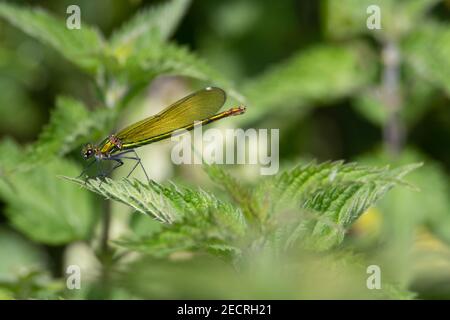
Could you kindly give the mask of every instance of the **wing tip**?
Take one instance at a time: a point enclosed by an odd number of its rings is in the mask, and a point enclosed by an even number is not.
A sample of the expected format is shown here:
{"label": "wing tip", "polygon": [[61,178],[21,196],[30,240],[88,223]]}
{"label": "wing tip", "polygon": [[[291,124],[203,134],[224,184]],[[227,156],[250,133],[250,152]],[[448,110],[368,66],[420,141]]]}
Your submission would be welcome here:
{"label": "wing tip", "polygon": [[221,89],[223,88],[213,86],[209,86],[207,87],[202,90],[209,91],[213,91],[220,92],[223,97],[223,105],[227,99],[227,95],[225,91],[225,90]]}
{"label": "wing tip", "polygon": [[213,86],[209,86],[203,89],[206,91],[211,91],[215,90],[220,91],[224,93],[226,92],[222,89],[223,88]]}

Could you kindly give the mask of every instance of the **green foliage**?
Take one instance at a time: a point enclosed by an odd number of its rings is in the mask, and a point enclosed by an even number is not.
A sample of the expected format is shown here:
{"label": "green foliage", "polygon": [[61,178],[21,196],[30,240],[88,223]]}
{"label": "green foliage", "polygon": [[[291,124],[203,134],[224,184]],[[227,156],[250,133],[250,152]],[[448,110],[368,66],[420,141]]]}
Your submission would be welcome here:
{"label": "green foliage", "polygon": [[401,178],[409,172],[421,165],[413,165],[393,169],[359,166],[355,164],[344,164],[340,162],[332,163],[301,165],[290,171],[284,172],[276,177],[272,181],[261,184],[255,191],[255,196],[252,202],[256,206],[263,202],[265,207],[257,211],[263,213],[263,220],[287,212],[292,208],[305,209],[307,213],[290,232],[286,245],[293,242],[301,240],[305,246],[317,249],[327,249],[341,242],[346,231],[356,219],[390,189],[397,184],[402,183]]}
{"label": "green foliage", "polygon": [[38,139],[29,152],[29,164],[32,165],[47,161],[55,157],[64,156],[75,148],[88,141],[94,141],[99,139],[105,135],[105,129],[111,126],[112,121],[115,117],[116,113],[114,111],[103,109],[98,109],[90,113],[81,101],[71,98],[62,96],[57,99],[56,106],[51,115],[50,121],[42,131]]}
{"label": "green foliage", "polygon": [[232,96],[240,100],[244,99],[221,74],[210,67],[207,63],[185,48],[176,45],[172,43],[165,42],[181,19],[190,2],[185,0],[175,0],[151,9],[138,14],[120,30],[115,33],[112,37],[108,51],[107,70],[121,82],[129,83],[131,91],[135,88],[139,88],[142,84],[146,84],[157,76],[163,74],[185,76],[205,81],[223,88]]}
{"label": "green foliage", "polygon": [[134,17],[118,30],[113,35],[110,40],[112,50],[120,56],[120,52],[126,51],[137,43],[144,41],[148,37],[156,37],[160,40],[167,40],[173,33],[186,11],[190,3],[190,0],[172,0],[159,5],[158,6],[150,7],[137,13]]}
{"label": "green foliage", "polygon": [[418,29],[405,40],[405,49],[406,61],[410,63],[418,75],[431,82],[444,90],[450,96],[450,80],[448,75],[450,71],[450,62],[449,58],[450,52],[450,30],[449,25],[436,23],[427,23]]}
{"label": "green foliage", "polygon": [[[42,115],[39,114],[35,103],[24,95],[25,88],[20,84],[6,79],[0,78],[0,91],[3,93],[0,96],[0,125],[3,130],[9,130],[20,135],[26,135],[34,133],[36,131],[37,127],[42,120]],[[11,102],[21,107],[16,109],[14,114],[11,113]],[[9,75],[5,75],[4,71],[0,68],[0,72],[7,77]],[[0,52],[0,60],[2,58]]]}
{"label": "green foliage", "polygon": [[[254,187],[252,192],[246,190],[241,196],[238,191],[243,189],[236,181],[216,166],[206,168],[215,181],[221,181],[227,190],[231,190],[231,198],[237,201],[236,207],[218,200],[214,195],[203,191],[196,191],[185,188],[181,190],[174,186],[164,187],[154,182],[145,185],[141,182],[124,179],[119,182],[95,180],[84,181],[71,178],[67,179],[103,196],[123,203],[166,224],[163,228],[146,237],[136,240],[126,240],[118,243],[132,249],[136,249],[157,255],[162,255],[182,250],[207,250],[216,249],[222,253],[240,254],[245,247],[239,249],[235,247],[236,243],[246,243],[260,239],[278,237],[276,243],[283,250],[297,244],[315,250],[328,249],[342,242],[345,232],[359,216],[395,185],[402,183],[401,177],[421,165],[411,165],[394,169],[366,167],[339,163],[310,164],[285,172]],[[283,216],[289,210],[293,211],[295,217],[288,219]],[[253,240],[246,238],[255,232]],[[252,227],[246,233],[247,225]]]}
{"label": "green foliage", "polygon": [[[268,257],[255,256],[249,257],[248,264],[241,265],[238,271],[225,262],[203,256],[187,256],[168,260],[145,257],[132,263],[125,269],[118,272],[115,278],[116,283],[134,296],[146,299],[162,299],[166,298],[185,299],[189,298],[200,299],[318,299],[351,298],[356,296],[360,299],[411,299],[413,295],[409,292],[383,279],[382,290],[366,290],[364,285],[357,285],[365,282],[365,268],[368,262],[349,253],[314,256],[304,253],[292,253],[293,259],[280,258],[272,260]],[[262,271],[260,265],[266,266]],[[341,289],[336,291],[336,285]],[[302,261],[297,263],[292,261]]]}
{"label": "green foliage", "polygon": [[86,183],[82,180],[67,178],[71,181],[87,188],[109,199],[114,199],[130,206],[136,211],[147,215],[170,226],[166,226],[154,233],[149,237],[144,237],[138,240],[126,240],[117,242],[128,248],[135,249],[151,253],[155,255],[165,255],[172,252],[186,249],[205,249],[219,252],[224,251],[237,250],[230,245],[236,236],[242,236],[247,228],[240,210],[218,199],[212,194],[201,190],[197,191],[185,188],[181,189],[173,185],[164,187],[154,182],[144,184],[136,180],[132,181],[127,179],[117,182],[109,179],[104,182],[100,180],[90,180]]}
{"label": "green foliage", "polygon": [[0,256],[5,258],[0,260],[0,300],[11,299],[26,299],[30,297],[46,299],[51,299],[56,297],[62,290],[62,282],[58,280],[53,280],[45,270],[47,266],[47,257],[41,248],[13,232],[5,228],[0,228],[0,242],[2,245],[0,248]]}
{"label": "green foliage", "polygon": [[42,251],[35,245],[27,241],[18,235],[4,228],[0,228],[0,240],[2,244],[0,248],[0,256],[5,257],[9,257],[9,259],[2,259],[0,262],[0,281],[12,280],[24,270],[19,270],[25,266],[27,266],[30,270],[44,267],[45,256]]}
{"label": "green foliage", "polygon": [[[107,22],[98,20],[99,27],[112,33],[108,39],[82,19],[82,30],[68,30],[63,16],[55,17],[43,10],[0,2],[0,18],[54,50],[87,74],[94,84],[98,97],[85,96],[78,98],[57,95],[55,107],[50,112],[50,119],[35,142],[22,148],[7,138],[0,143],[0,199],[5,208],[0,229],[0,299],[45,298],[74,298],[62,289],[64,282],[48,272],[49,266],[78,262],[88,265],[81,292],[74,294],[78,298],[281,298],[296,299],[327,298],[410,299],[416,297],[416,281],[449,283],[449,188],[446,168],[423,153],[404,150],[395,158],[372,153],[357,163],[330,162],[299,164],[274,176],[257,179],[244,167],[236,176],[214,164],[204,169],[221,193],[175,183],[146,183],[129,179],[74,179],[80,172],[78,146],[101,139],[140,101],[149,102],[143,90],[160,75],[181,76],[224,88],[228,95],[249,107],[245,116],[236,118],[239,124],[259,126],[263,120],[284,131],[280,143],[282,167],[298,162],[298,155],[325,149],[326,156],[319,159],[354,157],[353,144],[375,143],[366,137],[367,122],[358,122],[360,114],[376,126],[385,126],[392,121],[381,79],[388,66],[383,52],[388,42],[399,48],[399,121],[408,130],[419,128],[425,115],[433,116],[429,108],[448,105],[450,56],[448,24],[432,12],[440,0],[364,0],[322,1],[320,27],[300,25],[296,14],[286,13],[295,1],[246,3],[237,0],[225,5],[198,4],[205,11],[186,22],[188,33],[176,33],[186,46],[169,41],[190,5],[190,0],[169,0],[142,10],[118,28],[112,22],[126,17],[122,12]],[[34,58],[34,43],[16,36],[14,27],[0,31],[0,121],[2,130],[24,140],[16,132],[32,134],[41,123],[38,99],[56,84],[53,79],[33,88],[36,82],[54,75],[45,68],[49,61]],[[366,290],[367,265],[382,266],[382,290]],[[369,30],[366,26],[368,5],[381,6],[382,30]],[[370,237],[364,237],[364,220],[375,211],[382,227]],[[198,181],[195,168],[173,170],[193,184]],[[65,92],[90,92],[77,89],[77,75],[70,70],[71,87],[57,86]],[[73,242],[81,240],[89,257],[69,251]],[[240,75],[240,91],[222,73]],[[428,251],[417,237],[424,229],[428,234]],[[435,159],[445,143],[435,140]],[[332,106],[329,110],[306,113],[319,106]],[[216,70],[208,64],[212,61],[229,70]],[[340,106],[353,105],[359,115]],[[100,195],[97,200],[109,201],[101,205],[88,190]],[[313,150],[302,150],[304,144],[314,145]],[[158,168],[158,160],[150,156],[151,164]],[[275,58],[284,61],[267,66]],[[336,141],[336,152],[328,152]],[[446,122],[446,114],[436,116]],[[52,256],[44,255],[51,246]],[[200,58],[191,46],[203,54]],[[336,132],[334,126],[346,127]],[[415,185],[420,191],[405,187]],[[57,75],[65,68],[58,66]],[[436,296],[448,296],[448,291]],[[424,290],[433,297],[435,292]]]}
{"label": "green foliage", "polygon": [[49,274],[41,270],[32,270],[19,274],[14,280],[8,281],[0,281],[0,300],[27,299],[31,297],[35,299],[55,299],[60,298],[64,290],[63,281],[52,279]]}
{"label": "green foliage", "polygon": [[238,180],[229,173],[221,168],[217,165],[205,165],[204,169],[212,181],[213,181],[226,191],[226,192],[235,203],[242,208],[244,214],[247,219],[252,220],[257,217],[257,213],[253,212],[251,204],[252,193],[250,188],[241,184]]}
{"label": "green foliage", "polygon": [[[77,240],[87,239],[91,234],[97,215],[91,201],[91,197],[81,189],[68,185],[56,177],[57,174],[65,173],[78,174],[81,169],[70,161],[56,159],[32,171],[16,173],[12,175],[5,173],[0,181],[0,198],[8,204],[5,213],[14,226],[33,240],[48,244],[62,244]],[[10,172],[13,166],[24,160],[26,155],[20,150],[18,146],[9,141],[1,143],[0,150],[1,154],[5,155],[0,162],[1,172]]]}
{"label": "green foliage", "polygon": [[[441,0],[348,0],[338,1],[328,0],[324,2],[323,8],[326,24],[326,31],[330,36],[338,38],[351,38],[357,35],[364,34],[376,35],[379,39],[394,38],[400,38],[412,30],[433,6],[437,4]],[[371,30],[367,28],[366,22],[369,16],[367,8],[372,5],[377,5],[380,9],[380,15],[382,28],[379,30]]]}
{"label": "green foliage", "polygon": [[96,73],[100,67],[101,61],[101,54],[104,47],[104,40],[97,30],[84,24],[80,30],[75,31],[67,29],[64,21],[50,15],[42,9],[31,9],[25,8],[9,3],[2,2],[0,5],[0,17],[2,17],[15,26],[35,38],[52,47],[63,55],[70,61],[89,73]]}
{"label": "green foliage", "polygon": [[[115,33],[109,43],[100,36],[98,32],[84,23],[80,30],[68,30],[64,21],[51,16],[42,10],[25,8],[5,3],[0,4],[0,17],[4,18],[30,35],[53,47],[69,60],[94,76],[104,104],[109,107],[119,106],[125,107],[131,98],[138,93],[155,77],[162,74],[178,75],[196,78],[222,87],[228,91],[230,95],[242,100],[242,97],[220,73],[212,69],[201,59],[187,49],[165,42],[179,22],[188,6],[189,1],[175,0],[140,13]],[[56,156],[63,156],[83,143],[100,139],[110,128],[117,115],[117,111],[98,108],[90,113],[83,103],[72,98],[59,97],[49,123],[43,131],[34,146],[30,149],[27,163],[20,167],[29,169]]]}
{"label": "green foliage", "polygon": [[[402,225],[402,228],[396,228],[396,232],[386,232],[394,237],[403,238],[408,232],[410,239],[402,239],[410,241],[414,230],[406,230],[420,222],[432,227],[436,234],[446,241],[450,241],[450,234],[447,232],[449,220],[448,211],[450,207],[450,201],[448,197],[449,191],[449,185],[443,174],[443,169],[432,160],[427,158],[425,165],[422,168],[411,173],[408,177],[408,181],[418,188],[421,191],[416,193],[413,198],[407,189],[401,188],[395,189],[384,199],[378,205],[381,210],[388,212],[396,212],[386,217],[387,221],[385,228],[389,229],[398,224]],[[407,149],[402,156],[395,161],[396,164],[401,165],[419,160],[425,158],[417,150],[411,149]],[[379,152],[361,158],[362,162],[372,165],[385,162],[388,158],[383,153]]]}
{"label": "green foliage", "polygon": [[[371,56],[367,54],[366,49],[357,47],[351,48],[332,46],[317,46],[305,51],[300,52],[286,61],[271,68],[247,83],[243,91],[249,102],[249,111],[245,118],[240,120],[247,122],[257,119],[275,108],[284,108],[292,110],[293,107],[301,106],[305,109],[309,104],[323,102],[348,96],[364,87],[373,76],[373,69],[369,68],[367,58]],[[365,52],[366,62],[360,57]]]}
{"label": "green foliage", "polygon": [[[399,47],[401,66],[405,69],[403,81],[399,83],[400,90],[401,104],[405,106],[399,110],[400,120],[411,127],[425,112],[438,87],[449,95],[449,81],[448,74],[449,70],[448,26],[426,18],[429,11],[438,4],[441,0],[403,0],[399,1],[387,0],[368,1],[346,0],[341,2],[331,1],[326,1],[323,7],[323,12],[327,22],[327,32],[331,37],[341,39],[350,39],[358,36],[365,35],[374,37],[384,48],[388,40],[394,43]],[[385,101],[382,86],[377,85],[358,93],[353,103],[355,109],[372,122],[378,125],[384,125],[388,122],[390,114]],[[371,5],[376,5],[380,7],[381,30],[371,30],[365,25],[370,13],[365,10]]]}
{"label": "green foliage", "polygon": [[174,190],[168,189],[162,189],[158,184],[154,183],[146,185],[137,180],[132,181],[127,179],[118,182],[108,179],[105,183],[100,179],[86,181],[75,178],[65,177],[65,178],[82,186],[87,188],[92,191],[102,195],[106,198],[118,201],[130,206],[135,210],[143,214],[145,214],[164,223],[170,223],[177,218],[175,214],[172,205],[164,198],[164,193],[174,193],[174,197],[180,197],[180,194]]}
{"label": "green foliage", "polygon": [[[401,93],[404,104],[408,107],[401,110],[400,118],[406,126],[413,127],[422,117],[428,109],[430,100],[436,95],[436,88],[431,85],[428,81],[417,81],[417,74],[410,65],[405,71],[405,85],[401,87]],[[382,126],[386,124],[389,118],[389,113],[383,101],[381,88],[378,87],[365,90],[356,96],[352,104],[356,111],[360,112],[364,117],[375,125]]]}
{"label": "green foliage", "polygon": [[[212,84],[222,87],[238,100],[244,99],[220,73],[214,70],[194,54],[179,46],[165,42],[179,22],[188,6],[189,0],[175,0],[151,9],[139,14],[114,34],[111,40],[107,41],[94,29],[84,23],[80,30],[68,30],[64,21],[51,16],[42,10],[25,8],[5,3],[0,4],[0,17],[4,18],[28,34],[55,48],[70,61],[94,76],[98,86],[102,88],[105,102],[109,106],[115,106],[116,100],[127,99],[142,90],[142,86],[159,75],[164,74],[185,76],[207,81]],[[118,95],[111,102],[109,98],[110,94]],[[117,92],[111,93],[112,89]]]}
{"label": "green foliage", "polygon": [[138,86],[152,80],[158,75],[179,75],[198,79],[223,88],[232,96],[239,100],[243,100],[242,96],[233,87],[220,73],[210,67],[207,63],[185,48],[172,44],[166,44],[157,39],[148,38],[145,42],[141,42],[135,45],[125,57],[118,57],[110,62],[108,66],[112,73],[117,75],[118,78],[129,83],[133,86]]}
{"label": "green foliage", "polygon": [[[113,107],[118,105],[125,106],[131,96],[137,93],[155,77],[161,74],[181,75],[201,79],[221,86],[237,98],[243,99],[221,75],[194,54],[185,49],[166,42],[187,9],[189,1],[175,0],[140,13],[116,32],[108,43],[94,28],[83,23],[81,30],[68,30],[63,19],[58,19],[39,9],[30,9],[7,3],[0,4],[0,16],[23,31],[55,49],[82,69],[93,75],[106,106]],[[17,147],[6,141],[2,147],[8,156],[2,159],[1,173],[5,175],[1,190],[2,197],[8,204],[8,216],[13,225],[32,238],[40,242],[57,244],[85,238],[90,235],[96,215],[87,195],[81,190],[69,187],[63,181],[55,180],[55,175],[63,172],[76,174],[79,169],[70,162],[63,160],[54,161],[54,158],[66,155],[81,144],[91,140],[97,140],[111,124],[117,115],[116,111],[99,108],[89,112],[82,102],[72,98],[59,97],[49,123],[45,128],[36,143],[24,151],[19,151]],[[135,203],[136,206],[146,213],[152,212],[156,218],[160,211],[163,215],[158,218],[170,223],[174,218],[152,202],[141,208],[142,203]],[[14,188],[24,191],[15,194]],[[19,167],[29,169],[16,171]],[[56,196],[55,191],[65,196]]]}
{"label": "green foliage", "polygon": [[[421,192],[416,192],[413,197],[405,188],[397,188],[393,190],[376,205],[382,217],[381,234],[385,243],[380,249],[380,257],[390,261],[392,275],[401,283],[408,283],[418,274],[422,274],[421,278],[430,280],[434,277],[443,282],[450,278],[450,272],[434,268],[439,264],[447,265],[446,258],[449,254],[441,247],[445,247],[444,243],[449,243],[449,213],[450,208],[448,179],[445,178],[442,168],[431,159],[427,159],[416,150],[408,149],[394,162],[399,165],[425,159],[425,164],[422,168],[411,173],[408,177],[408,181],[418,187]],[[373,154],[369,154],[359,160],[363,162],[372,165],[383,163],[388,159],[384,153],[378,152]],[[425,251],[419,247],[425,245],[418,242],[418,233],[430,232],[432,250]],[[418,265],[422,267],[413,267]]]}

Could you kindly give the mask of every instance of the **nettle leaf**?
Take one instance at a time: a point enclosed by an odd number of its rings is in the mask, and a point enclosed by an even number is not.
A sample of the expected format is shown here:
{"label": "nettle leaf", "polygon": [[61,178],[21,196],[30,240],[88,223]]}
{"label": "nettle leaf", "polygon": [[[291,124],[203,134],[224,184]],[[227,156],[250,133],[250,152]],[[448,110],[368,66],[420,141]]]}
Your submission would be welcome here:
{"label": "nettle leaf", "polygon": [[373,76],[373,67],[367,66],[370,55],[366,55],[366,61],[363,63],[357,49],[331,46],[319,46],[298,53],[286,61],[273,67],[254,79],[250,80],[243,90],[244,94],[249,102],[249,111],[241,121],[252,121],[274,110],[281,108],[305,107],[309,104],[321,102],[339,98],[349,95],[365,86]]}
{"label": "nettle leaf", "polygon": [[[242,234],[235,234],[233,230],[229,230],[227,225],[223,225],[212,217],[213,211],[208,219],[191,216],[191,219],[183,219],[169,226],[163,226],[161,230],[138,238],[132,237],[121,239],[114,242],[117,244],[128,249],[142,252],[156,256],[166,256],[174,252],[187,251],[206,251],[222,257],[232,258],[241,254],[240,248],[236,245],[232,245],[233,242],[237,241]],[[215,212],[214,215],[220,215],[220,212]]]}
{"label": "nettle leaf", "polygon": [[144,38],[155,35],[161,40],[166,40],[171,36],[189,7],[191,0],[172,0],[156,6],[153,6],[145,10],[141,10],[131,19],[122,26],[119,30],[115,31],[110,40],[110,45],[114,53],[119,60],[124,58],[136,42],[140,42]]}
{"label": "nettle leaf", "polygon": [[71,151],[76,147],[93,139],[99,139],[104,134],[105,128],[110,126],[116,115],[114,110],[99,109],[89,112],[85,105],[81,101],[68,97],[61,96],[57,98],[56,107],[51,114],[50,121],[41,133],[37,141],[30,150],[28,159],[25,163],[29,166],[34,166],[55,157],[59,157],[64,155]]}
{"label": "nettle leaf", "polygon": [[[0,197],[6,204],[5,214],[13,226],[32,239],[42,243],[56,245],[78,240],[86,240],[90,236],[97,217],[90,195],[79,188],[69,185],[57,178],[57,174],[71,174],[75,175],[80,172],[80,168],[71,162],[60,159],[56,159],[36,169],[25,172],[16,172],[12,175],[4,175],[0,181]],[[12,166],[14,161],[19,162],[24,155],[16,144],[9,142],[0,144],[0,153],[7,155],[7,159],[2,159],[0,163],[1,168]],[[16,154],[18,158],[14,159]]]}
{"label": "nettle leaf", "polygon": [[235,252],[239,251],[230,244],[238,237],[243,235],[246,228],[245,220],[240,210],[227,203],[220,200],[210,193],[200,190],[194,190],[186,188],[179,188],[174,185],[164,186],[152,181],[146,184],[136,180],[123,179],[117,182],[109,179],[105,181],[97,180],[90,180],[86,182],[78,179],[65,178],[103,196],[123,203],[131,207],[135,210],[156,219],[164,224],[161,229],[146,236],[118,241],[119,244],[130,249],[143,251],[156,255],[164,255],[175,251],[191,249],[211,250],[217,252]]}
{"label": "nettle leaf", "polygon": [[246,218],[251,220],[253,218],[257,215],[249,204],[252,196],[251,188],[247,186],[242,185],[239,181],[226,171],[222,167],[218,165],[204,165],[204,170],[209,176],[211,180],[224,189],[234,202],[241,207]]}
{"label": "nettle leaf", "polygon": [[[403,246],[405,250],[411,246],[413,242],[418,240],[415,237],[417,225],[426,225],[436,236],[450,244],[450,199],[448,195],[450,194],[450,185],[444,169],[439,163],[428,157],[417,150],[409,148],[404,150],[401,156],[395,159],[396,164],[402,164],[425,160],[425,165],[419,170],[417,170],[408,175],[408,180],[421,190],[412,196],[408,189],[402,188],[397,188],[389,193],[377,206],[378,210],[383,216],[384,239],[391,241],[397,241],[397,246]],[[390,156],[380,151],[363,156],[358,160],[373,165],[391,160]]]}
{"label": "nettle leaf", "polygon": [[173,0],[162,5],[150,8],[146,11],[139,13],[112,36],[107,57],[104,62],[109,73],[120,83],[129,84],[124,86],[126,91],[131,94],[159,75],[171,75],[188,77],[204,81],[211,85],[222,87],[231,96],[240,101],[244,100],[231,83],[219,72],[210,67],[207,63],[186,48],[172,43],[168,43],[167,40],[188,8],[190,1],[186,0]]}
{"label": "nettle leaf", "polygon": [[298,207],[299,200],[302,196],[327,184],[334,183],[338,184],[344,180],[356,179],[360,176],[365,174],[366,176],[370,173],[374,175],[382,171],[382,169],[360,166],[353,164],[348,164],[344,165],[342,161],[332,163],[326,162],[318,165],[314,162],[304,165],[299,165],[290,170],[282,172],[273,178],[267,179],[257,186],[253,192],[253,202],[255,206],[262,202],[261,199],[265,197],[264,203],[270,203],[270,208],[264,211],[270,215],[281,207],[284,207],[293,202],[295,207]]}
{"label": "nettle leaf", "polygon": [[135,86],[146,83],[160,75],[170,75],[183,76],[201,80],[211,85],[217,86],[223,88],[231,96],[240,101],[244,100],[241,94],[237,91],[229,80],[225,78],[222,74],[211,67],[202,59],[184,47],[159,40],[158,38],[149,36],[135,45],[125,60],[115,58],[108,61],[108,67],[111,72],[119,77],[125,77],[127,82]]}
{"label": "nettle leaf", "polygon": [[85,24],[83,24],[81,29],[77,29],[71,30],[66,27],[66,21],[52,16],[43,10],[36,8],[27,8],[3,2],[0,5],[0,16],[24,32],[33,37],[54,48],[70,61],[84,70],[91,73],[95,73],[100,66],[102,60],[101,55],[104,43],[101,34],[95,29]]}
{"label": "nettle leaf", "polygon": [[[218,199],[210,193],[177,187],[173,185],[166,187],[154,182],[147,184],[134,180],[124,179],[118,182],[107,179],[103,182],[99,180],[90,180],[86,183],[80,179],[66,178],[108,198],[119,201],[164,223],[161,228],[147,236],[122,240],[118,243],[130,249],[143,251],[156,255],[166,255],[175,251],[186,250],[210,250],[222,255],[235,257],[241,253],[242,248],[237,244],[247,242],[243,237],[248,229],[247,224],[259,223],[253,231],[260,230],[260,237],[265,237],[276,246],[284,250],[296,244],[316,250],[324,250],[341,242],[347,230],[356,219],[390,189],[396,185],[406,183],[401,180],[403,176],[420,165],[410,165],[394,169],[363,166],[339,162],[329,163],[320,164],[310,163],[265,180],[245,196],[235,199],[241,207],[251,211],[251,219],[245,220],[240,208],[235,207]],[[232,189],[238,185],[235,180],[225,175],[215,168],[209,168],[210,174],[216,179],[221,176],[226,188]]]}
{"label": "nettle leaf", "polygon": [[416,164],[395,169],[389,169],[389,167],[378,167],[359,165],[355,163],[344,164],[342,160],[335,162],[327,162],[319,164],[311,163],[304,165],[300,165],[289,171],[281,173],[276,179],[275,185],[280,195],[280,202],[288,201],[290,199],[294,199],[302,195],[328,185],[352,182],[360,182],[365,183],[375,181],[382,183],[390,182],[394,181],[400,183],[403,176],[412,170],[422,165]]}
{"label": "nettle leaf", "polygon": [[420,27],[409,37],[405,40],[404,47],[404,52],[406,59],[418,74],[446,91],[447,95],[450,95],[450,80],[449,76],[450,70],[450,30],[449,25],[432,23],[428,23]]}
{"label": "nettle leaf", "polygon": [[341,242],[347,230],[356,219],[390,189],[396,185],[406,183],[401,180],[403,176],[421,165],[417,164],[400,167],[395,169],[361,166],[336,162],[337,163],[310,164],[297,167],[290,171],[285,172],[256,188],[252,202],[256,208],[261,202],[269,203],[269,208],[265,208],[262,219],[269,218],[276,221],[278,215],[291,211],[298,212],[299,216],[286,231],[290,234],[286,237],[291,244],[301,239],[302,245],[316,249],[326,249]]}
{"label": "nettle leaf", "polygon": [[146,185],[137,180],[123,179],[117,182],[110,179],[103,181],[100,179],[81,180],[76,178],[64,177],[68,180],[77,184],[89,190],[104,196],[105,198],[115,200],[131,207],[135,210],[141,213],[149,216],[161,222],[171,224],[177,217],[176,209],[172,203],[167,200],[165,193],[169,193],[174,198],[182,196],[172,190],[166,189],[162,189],[158,184],[153,183]]}

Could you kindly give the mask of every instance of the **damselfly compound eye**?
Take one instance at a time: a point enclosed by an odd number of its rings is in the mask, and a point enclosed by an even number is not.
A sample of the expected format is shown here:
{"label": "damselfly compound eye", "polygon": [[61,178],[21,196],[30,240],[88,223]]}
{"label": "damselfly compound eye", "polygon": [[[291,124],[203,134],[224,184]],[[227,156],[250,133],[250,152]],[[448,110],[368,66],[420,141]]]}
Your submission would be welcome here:
{"label": "damselfly compound eye", "polygon": [[90,144],[86,144],[82,149],[81,153],[84,159],[87,159],[91,157],[94,153],[93,146]]}

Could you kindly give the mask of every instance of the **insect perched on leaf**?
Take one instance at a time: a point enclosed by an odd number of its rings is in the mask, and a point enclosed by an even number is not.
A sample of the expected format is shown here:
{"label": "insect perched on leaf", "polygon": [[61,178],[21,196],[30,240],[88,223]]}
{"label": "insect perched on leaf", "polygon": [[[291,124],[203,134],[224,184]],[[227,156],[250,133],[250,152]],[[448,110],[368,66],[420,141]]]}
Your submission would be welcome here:
{"label": "insect perched on leaf", "polygon": [[[115,134],[111,134],[98,145],[86,144],[82,150],[82,156],[86,160],[94,158],[80,175],[81,177],[93,163],[97,163],[100,170],[100,177],[108,176],[111,172],[124,164],[123,159],[128,159],[136,161],[134,166],[127,176],[128,178],[138,165],[141,166],[148,180],[149,179],[141,160],[137,154],[135,148],[172,137],[181,129],[187,130],[191,130],[197,125],[204,125],[234,115],[238,115],[245,112],[245,107],[241,106],[216,114],[226,101],[226,94],[222,89],[214,87],[208,87],[189,95],[174,103],[159,113],[137,122],[127,127]],[[105,175],[101,170],[101,162],[105,160],[116,162],[111,170]]]}

